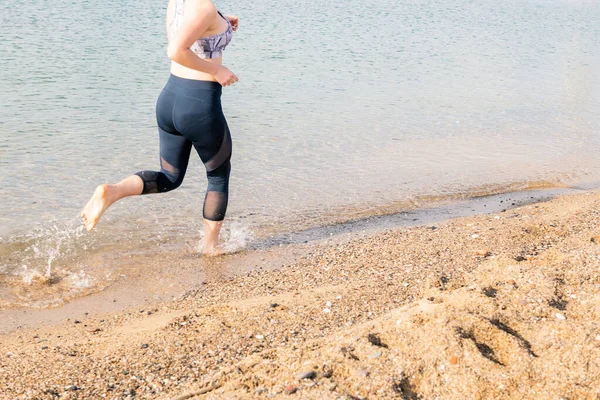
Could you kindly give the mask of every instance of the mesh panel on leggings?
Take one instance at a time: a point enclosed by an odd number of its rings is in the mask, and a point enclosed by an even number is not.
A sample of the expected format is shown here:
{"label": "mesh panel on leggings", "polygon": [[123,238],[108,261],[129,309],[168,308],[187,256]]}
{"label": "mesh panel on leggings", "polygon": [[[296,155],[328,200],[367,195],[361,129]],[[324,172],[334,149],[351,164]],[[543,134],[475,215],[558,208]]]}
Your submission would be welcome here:
{"label": "mesh panel on leggings", "polygon": [[204,204],[203,215],[205,219],[213,221],[221,221],[224,219],[228,201],[228,194],[223,192],[211,191],[207,191],[205,198]]}
{"label": "mesh panel on leggings", "polygon": [[160,160],[161,166],[161,172],[165,173],[168,177],[171,182],[175,182],[179,179],[180,169],[176,168],[169,163],[168,163],[162,156]]}

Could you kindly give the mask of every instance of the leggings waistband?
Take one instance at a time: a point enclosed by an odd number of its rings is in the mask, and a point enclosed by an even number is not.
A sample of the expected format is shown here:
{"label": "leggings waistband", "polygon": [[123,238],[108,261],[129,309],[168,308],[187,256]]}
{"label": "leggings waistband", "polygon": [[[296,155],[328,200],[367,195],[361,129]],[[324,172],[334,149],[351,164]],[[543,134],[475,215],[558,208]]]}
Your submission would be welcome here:
{"label": "leggings waistband", "polygon": [[168,84],[174,85],[188,89],[197,90],[216,90],[220,92],[222,90],[222,86],[218,82],[201,80],[189,79],[180,77],[170,74]]}

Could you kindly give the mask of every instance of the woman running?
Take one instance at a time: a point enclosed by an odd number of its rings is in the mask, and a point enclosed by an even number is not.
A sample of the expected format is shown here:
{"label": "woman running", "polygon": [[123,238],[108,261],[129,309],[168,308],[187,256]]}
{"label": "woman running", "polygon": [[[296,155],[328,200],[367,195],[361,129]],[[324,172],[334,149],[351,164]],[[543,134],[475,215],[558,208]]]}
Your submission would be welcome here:
{"label": "woman running", "polygon": [[238,77],[222,64],[222,55],[239,23],[237,16],[223,16],[209,0],[168,0],[167,17],[168,57],[172,60],[170,69],[171,75],[157,102],[156,113],[160,144],[160,171],[142,171],[128,177],[116,184],[103,184],[97,187],[92,197],[83,209],[81,215],[87,231],[93,229],[109,205],[125,197],[144,194],[168,192],[180,186],[185,175],[192,145],[204,164],[207,172],[208,185],[203,208],[203,216],[205,232],[203,254],[214,254],[228,202],[228,189],[231,166],[230,161],[232,145],[229,131],[220,102],[222,86],[228,86],[238,81]]}

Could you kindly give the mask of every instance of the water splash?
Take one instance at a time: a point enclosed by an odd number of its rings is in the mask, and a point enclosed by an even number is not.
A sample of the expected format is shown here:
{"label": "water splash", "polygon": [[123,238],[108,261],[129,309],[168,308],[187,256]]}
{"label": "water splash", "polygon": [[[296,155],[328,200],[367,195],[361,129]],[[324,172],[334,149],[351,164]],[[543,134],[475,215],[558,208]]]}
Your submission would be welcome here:
{"label": "water splash", "polygon": [[24,233],[14,235],[8,238],[0,238],[0,287],[2,295],[0,297],[0,308],[19,306],[42,308],[60,306],[70,299],[100,290],[110,284],[110,280],[98,275],[104,262],[95,265],[88,250],[96,248],[97,237],[87,234],[78,218],[66,221],[55,220]]}
{"label": "water splash", "polygon": [[[240,222],[234,221],[224,226],[221,231],[220,236],[220,249],[223,253],[228,254],[236,253],[245,249],[247,245],[255,236],[249,226],[245,225]],[[196,250],[198,252],[202,252],[204,244],[204,230],[199,233],[201,237]]]}
{"label": "water splash", "polygon": [[21,277],[23,283],[30,285],[34,283],[40,283],[51,284],[68,277],[72,274],[79,274],[78,283],[82,278],[83,271],[73,272],[64,267],[73,263],[75,257],[79,254],[78,250],[84,250],[88,248],[90,239],[84,235],[84,228],[78,220],[73,219],[65,222],[55,221],[37,227],[28,232],[12,236],[7,239],[0,239],[0,276],[16,278]]}

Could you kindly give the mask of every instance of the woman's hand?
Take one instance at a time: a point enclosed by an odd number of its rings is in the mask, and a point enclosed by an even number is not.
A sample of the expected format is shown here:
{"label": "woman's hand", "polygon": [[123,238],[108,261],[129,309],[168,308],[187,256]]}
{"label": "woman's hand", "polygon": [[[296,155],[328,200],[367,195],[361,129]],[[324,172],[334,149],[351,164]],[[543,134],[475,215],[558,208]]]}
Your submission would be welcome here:
{"label": "woman's hand", "polygon": [[225,15],[225,17],[230,23],[232,27],[233,31],[237,31],[239,24],[239,19],[237,16],[231,15]]}
{"label": "woman's hand", "polygon": [[237,76],[227,68],[221,65],[220,67],[219,65],[217,72],[213,75],[216,80],[223,86],[229,86],[238,81],[239,80]]}

